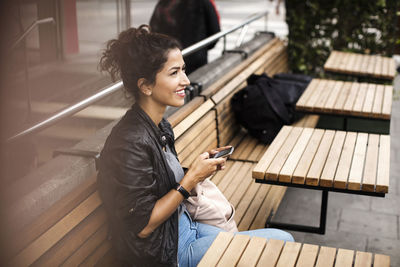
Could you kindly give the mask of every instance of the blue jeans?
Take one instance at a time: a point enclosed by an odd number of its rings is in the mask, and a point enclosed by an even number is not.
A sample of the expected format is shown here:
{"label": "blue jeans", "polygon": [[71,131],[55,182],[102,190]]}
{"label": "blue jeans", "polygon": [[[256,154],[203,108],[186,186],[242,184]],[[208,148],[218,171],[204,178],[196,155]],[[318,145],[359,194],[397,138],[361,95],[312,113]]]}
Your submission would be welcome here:
{"label": "blue jeans", "polygon": [[[179,267],[188,267],[197,266],[197,265],[212,243],[220,231],[221,232],[225,230],[209,225],[192,221],[187,211],[184,211],[181,216],[179,222],[179,231],[178,254]],[[268,228],[266,229],[261,229],[239,232],[242,234],[261,237],[269,239],[277,239],[287,241],[294,241],[292,235],[279,229]]]}

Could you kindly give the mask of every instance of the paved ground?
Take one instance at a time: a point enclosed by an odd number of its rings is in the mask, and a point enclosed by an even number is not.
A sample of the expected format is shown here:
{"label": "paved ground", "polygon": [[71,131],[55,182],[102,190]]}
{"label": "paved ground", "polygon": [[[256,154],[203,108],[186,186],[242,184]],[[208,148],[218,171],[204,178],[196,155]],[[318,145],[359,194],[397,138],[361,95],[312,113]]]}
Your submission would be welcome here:
{"label": "paved ground", "polygon": [[[396,76],[394,84],[395,89],[391,123],[391,160],[389,193],[383,198],[336,193],[329,193],[327,221],[327,230],[325,235],[295,232],[291,232],[297,241],[328,246],[346,248],[356,250],[383,253],[391,256],[391,266],[400,266],[400,176],[400,75]],[[320,191],[289,188],[281,204],[274,220],[284,222],[319,226],[319,211],[321,195]]]}

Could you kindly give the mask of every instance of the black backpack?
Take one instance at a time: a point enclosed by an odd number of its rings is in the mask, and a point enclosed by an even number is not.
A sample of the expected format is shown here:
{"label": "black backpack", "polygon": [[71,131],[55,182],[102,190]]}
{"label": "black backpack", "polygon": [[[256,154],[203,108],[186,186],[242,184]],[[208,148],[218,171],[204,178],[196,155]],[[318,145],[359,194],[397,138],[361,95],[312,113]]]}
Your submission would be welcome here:
{"label": "black backpack", "polygon": [[260,75],[251,75],[247,81],[248,85],[236,93],[231,100],[231,104],[236,118],[239,124],[246,128],[251,135],[266,144],[270,144],[284,124],[289,125],[301,118],[303,115],[295,112],[295,104],[308,85],[312,78],[306,75],[290,74],[281,74],[277,75],[273,78],[269,77],[265,74]]}

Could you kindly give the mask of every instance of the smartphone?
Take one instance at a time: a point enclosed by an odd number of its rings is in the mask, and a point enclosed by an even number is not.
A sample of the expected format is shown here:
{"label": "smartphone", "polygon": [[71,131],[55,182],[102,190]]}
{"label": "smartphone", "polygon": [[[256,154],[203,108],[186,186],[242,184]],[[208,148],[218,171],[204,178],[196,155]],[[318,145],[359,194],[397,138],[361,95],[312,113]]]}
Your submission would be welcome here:
{"label": "smartphone", "polygon": [[227,157],[233,153],[234,149],[234,147],[229,147],[229,148],[222,150],[215,154],[210,157],[213,158]]}

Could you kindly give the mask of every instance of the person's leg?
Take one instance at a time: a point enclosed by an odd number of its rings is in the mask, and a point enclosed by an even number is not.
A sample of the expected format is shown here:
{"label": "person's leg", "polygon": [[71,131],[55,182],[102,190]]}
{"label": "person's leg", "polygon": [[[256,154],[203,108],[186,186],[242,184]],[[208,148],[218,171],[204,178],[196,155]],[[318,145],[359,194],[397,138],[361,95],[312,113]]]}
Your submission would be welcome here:
{"label": "person's leg", "polygon": [[267,239],[276,239],[286,241],[294,242],[294,240],[293,236],[289,233],[285,231],[273,228],[266,228],[262,229],[259,229],[247,231],[238,232],[237,234],[241,234],[266,238]]}

